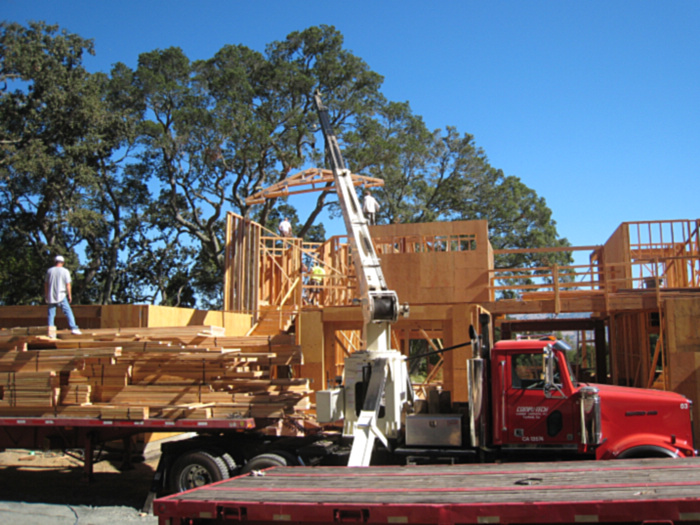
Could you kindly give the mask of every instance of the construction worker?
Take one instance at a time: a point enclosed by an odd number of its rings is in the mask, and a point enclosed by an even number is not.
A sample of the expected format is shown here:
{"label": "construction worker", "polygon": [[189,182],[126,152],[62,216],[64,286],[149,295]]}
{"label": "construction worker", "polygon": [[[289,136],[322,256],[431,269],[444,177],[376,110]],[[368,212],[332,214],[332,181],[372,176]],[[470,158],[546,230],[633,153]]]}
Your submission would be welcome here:
{"label": "construction worker", "polygon": [[284,237],[292,237],[292,227],[290,222],[288,218],[286,216],[279,225],[278,230],[281,236]]}
{"label": "construction worker", "polygon": [[313,286],[312,286],[309,300],[311,304],[318,304],[319,300],[319,296],[321,292],[323,283],[326,273],[324,268],[317,262],[316,262],[312,270],[310,279]]}
{"label": "construction worker", "polygon": [[82,334],[76,323],[70,304],[72,300],[72,282],[70,273],[64,266],[65,261],[63,256],[57,255],[54,260],[55,265],[48,270],[46,274],[44,291],[46,303],[48,304],[48,326],[54,326],[56,307],[60,307],[67,319],[70,328],[73,334],[78,335]]}
{"label": "construction worker", "polygon": [[379,210],[380,207],[376,199],[372,196],[370,191],[366,190],[364,199],[363,204],[363,211],[367,218],[370,225],[376,225],[376,214]]}

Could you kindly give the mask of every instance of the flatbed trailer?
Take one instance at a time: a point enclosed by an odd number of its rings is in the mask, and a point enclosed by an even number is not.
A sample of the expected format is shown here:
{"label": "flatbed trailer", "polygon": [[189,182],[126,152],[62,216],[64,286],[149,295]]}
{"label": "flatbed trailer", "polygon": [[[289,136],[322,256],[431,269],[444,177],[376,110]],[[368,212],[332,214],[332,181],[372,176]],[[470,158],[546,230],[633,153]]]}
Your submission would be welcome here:
{"label": "flatbed trailer", "polygon": [[57,417],[0,417],[0,449],[15,448],[40,449],[45,448],[76,449],[84,449],[83,459],[85,475],[91,479],[93,471],[93,451],[107,442],[128,438],[142,433],[173,432],[194,433],[211,432],[236,432],[253,429],[257,426],[254,418],[210,419],[179,419],[175,420],[165,419],[116,420],[95,418]]}
{"label": "flatbed trailer", "polygon": [[159,518],[159,525],[171,525],[244,522],[257,525],[287,523],[323,524],[350,523],[385,524],[389,523],[457,525],[494,523],[503,524],[572,524],[576,523],[643,524],[700,524],[700,458],[681,459],[634,459],[614,461],[590,461],[535,463],[516,463],[353,468],[349,467],[280,467],[255,472],[156,500],[153,511]]}

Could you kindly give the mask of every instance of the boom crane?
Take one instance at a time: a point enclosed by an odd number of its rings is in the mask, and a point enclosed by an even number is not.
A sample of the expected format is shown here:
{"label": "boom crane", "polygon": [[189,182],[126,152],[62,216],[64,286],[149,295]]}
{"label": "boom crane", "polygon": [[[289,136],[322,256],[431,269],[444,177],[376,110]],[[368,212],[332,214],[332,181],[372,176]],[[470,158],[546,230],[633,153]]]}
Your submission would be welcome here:
{"label": "boom crane", "polygon": [[397,293],[387,288],[379,259],[372,243],[367,222],[352,182],[351,173],[346,167],[325,106],[318,91],[314,99],[325,141],[326,150],[334,177],[339,201],[349,239],[349,243],[360,289],[363,323],[362,339],[365,346],[364,350],[353,354],[345,360],[345,380],[342,388],[325,391],[328,396],[335,394],[344,401],[344,434],[354,436],[348,466],[369,466],[372,449],[377,438],[388,448],[388,439],[397,436],[401,426],[401,416],[406,405],[414,399],[404,356],[399,352],[391,349],[391,324],[397,321],[400,315],[408,315],[408,305],[399,305]]}

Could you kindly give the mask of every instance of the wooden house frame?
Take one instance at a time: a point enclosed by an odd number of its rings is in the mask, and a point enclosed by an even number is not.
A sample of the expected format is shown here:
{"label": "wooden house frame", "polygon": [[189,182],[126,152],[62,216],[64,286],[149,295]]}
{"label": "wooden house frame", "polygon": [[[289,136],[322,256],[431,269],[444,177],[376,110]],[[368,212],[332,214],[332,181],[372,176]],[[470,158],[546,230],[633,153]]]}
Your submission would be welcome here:
{"label": "wooden house frame", "polygon": [[[411,339],[425,339],[431,348],[448,347],[468,341],[468,324],[478,325],[479,312],[490,312],[495,330],[512,337],[519,331],[544,332],[563,329],[579,331],[584,357],[597,365],[592,377],[599,382],[673,389],[697,400],[700,359],[700,256],[698,238],[699,220],[631,222],[621,224],[603,245],[566,248],[540,248],[538,252],[579,250],[589,253],[589,264],[532,268],[494,268],[494,255],[510,252],[493,250],[488,240],[488,225],[482,221],[371,226],[370,230],[389,288],[396,291],[401,302],[410,303],[411,315],[393,325],[394,347],[407,354]],[[256,320],[272,315],[279,321],[278,329],[295,330],[304,351],[304,365],[296,372],[312,379],[317,390],[332,385],[341,374],[344,356],[361,348],[358,336],[363,317],[355,303],[358,294],[348,246],[344,236],[333,237],[323,244],[309,245],[298,239],[286,240],[284,249],[274,250],[263,247],[265,234],[258,237],[257,244],[237,235],[241,228],[255,233],[257,226],[231,214],[226,259],[240,273],[226,271],[226,305],[234,305],[239,284],[257,278],[257,302],[246,306]],[[455,401],[466,401],[466,360],[472,350],[467,346],[445,353],[429,377],[451,392]],[[306,278],[301,256],[320,261],[327,270],[319,305],[304,305]],[[507,290],[516,298],[501,299],[502,291]],[[583,314],[583,318],[567,320],[567,314]],[[435,382],[415,387],[425,390]],[[540,319],[522,319],[533,313]],[[248,271],[242,268],[243,261],[249,261]]]}

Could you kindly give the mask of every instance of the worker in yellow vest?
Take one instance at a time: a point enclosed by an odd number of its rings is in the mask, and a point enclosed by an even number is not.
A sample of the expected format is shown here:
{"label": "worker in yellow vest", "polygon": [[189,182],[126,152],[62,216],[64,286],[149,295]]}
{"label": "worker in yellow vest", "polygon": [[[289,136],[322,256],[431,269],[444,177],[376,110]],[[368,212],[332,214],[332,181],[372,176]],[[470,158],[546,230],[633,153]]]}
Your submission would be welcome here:
{"label": "worker in yellow vest", "polygon": [[312,270],[310,278],[312,285],[310,296],[310,304],[318,304],[320,301],[319,297],[322,290],[323,283],[326,273],[324,268],[317,262],[316,262]]}

